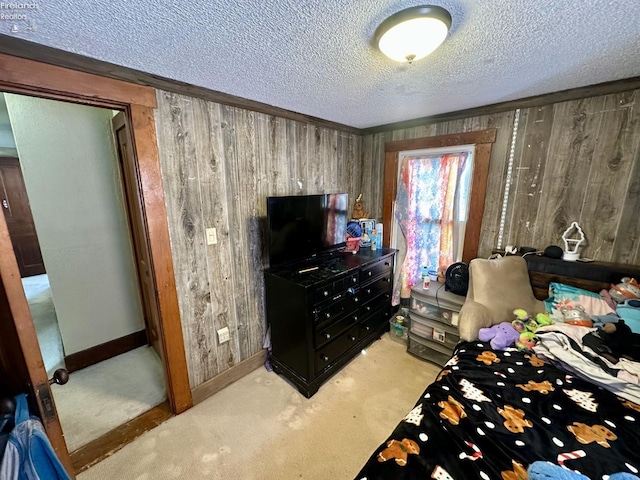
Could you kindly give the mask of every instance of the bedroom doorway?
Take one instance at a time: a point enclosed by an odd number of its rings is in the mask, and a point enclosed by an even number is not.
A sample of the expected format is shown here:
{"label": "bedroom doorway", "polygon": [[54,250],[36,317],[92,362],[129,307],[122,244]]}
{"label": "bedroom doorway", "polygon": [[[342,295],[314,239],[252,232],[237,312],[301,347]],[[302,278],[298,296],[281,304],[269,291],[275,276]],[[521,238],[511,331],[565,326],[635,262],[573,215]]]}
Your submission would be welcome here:
{"label": "bedroom doorway", "polygon": [[165,383],[168,396],[168,406],[161,412],[154,411],[153,415],[143,415],[128,423],[118,440],[107,449],[72,459],[68,452],[37,341],[37,337],[20,278],[19,270],[13,251],[4,216],[0,216],[0,324],[3,334],[0,338],[0,394],[10,396],[24,391],[33,401],[34,412],[42,419],[48,437],[67,470],[71,474],[79,468],[107,455],[116,448],[163,421],[171,415],[186,411],[192,404],[169,237],[167,217],[162,184],[153,110],[157,105],[155,92],[153,88],[86,73],[0,53],[0,90],[42,98],[49,98],[71,103],[124,111],[132,135],[135,169],[139,176],[137,192],[144,207],[142,228],[151,254],[151,275],[155,284],[156,300],[160,314],[159,332]]}
{"label": "bedroom doorway", "polygon": [[[68,448],[72,453],[112,430],[166,401],[163,367],[159,353],[155,299],[148,297],[153,288],[143,288],[142,277],[149,279],[148,258],[133,227],[141,218],[133,219],[132,186],[138,184],[133,171],[126,170],[120,150],[131,147],[129,141],[116,142],[117,132],[122,140],[128,137],[122,112],[116,113],[118,132],[113,128],[114,110],[11,94],[3,94],[7,130],[13,138],[17,156],[10,164],[11,170],[3,171],[3,180],[13,179],[11,191],[4,180],[4,211],[8,226],[31,224],[29,248],[39,253],[42,268],[36,271],[21,269],[22,282],[47,373],[50,378],[58,368],[67,368],[71,378],[65,386],[53,384],[52,390]],[[9,229],[16,256],[22,261],[25,242],[14,232],[23,233],[15,227]]]}

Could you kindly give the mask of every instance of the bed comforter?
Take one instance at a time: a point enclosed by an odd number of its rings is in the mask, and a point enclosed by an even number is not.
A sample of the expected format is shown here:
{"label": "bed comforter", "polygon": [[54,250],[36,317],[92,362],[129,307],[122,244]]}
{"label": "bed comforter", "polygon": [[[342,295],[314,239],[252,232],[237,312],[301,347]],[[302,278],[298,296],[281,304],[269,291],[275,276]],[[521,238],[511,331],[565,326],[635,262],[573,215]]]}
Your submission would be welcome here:
{"label": "bed comforter", "polygon": [[532,354],[516,351],[493,351],[487,342],[462,342],[435,382],[427,388],[416,405],[399,424],[386,442],[379,446],[356,477],[357,480],[398,479],[490,479],[525,480],[527,466],[536,460],[547,460],[580,472],[592,479],[600,479],[609,474],[622,471],[637,474],[640,469],[640,406],[584,379],[566,372]]}

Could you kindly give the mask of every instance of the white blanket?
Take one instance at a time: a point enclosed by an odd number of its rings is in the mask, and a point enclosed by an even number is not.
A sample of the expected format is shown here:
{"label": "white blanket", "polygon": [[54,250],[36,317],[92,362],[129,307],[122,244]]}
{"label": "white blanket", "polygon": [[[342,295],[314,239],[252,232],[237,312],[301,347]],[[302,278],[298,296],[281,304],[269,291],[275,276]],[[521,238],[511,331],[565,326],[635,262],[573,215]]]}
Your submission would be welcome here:
{"label": "white blanket", "polygon": [[599,357],[609,369],[614,370],[615,376],[599,365],[590,360],[572,346],[570,338],[574,341],[578,348],[591,355],[598,356],[595,352],[583,344],[582,337],[595,329],[561,324],[555,324],[538,330],[539,342],[534,348],[535,354],[550,361],[559,368],[593,383],[635,403],[640,403],[640,363],[622,359],[616,364],[612,364],[602,357]]}

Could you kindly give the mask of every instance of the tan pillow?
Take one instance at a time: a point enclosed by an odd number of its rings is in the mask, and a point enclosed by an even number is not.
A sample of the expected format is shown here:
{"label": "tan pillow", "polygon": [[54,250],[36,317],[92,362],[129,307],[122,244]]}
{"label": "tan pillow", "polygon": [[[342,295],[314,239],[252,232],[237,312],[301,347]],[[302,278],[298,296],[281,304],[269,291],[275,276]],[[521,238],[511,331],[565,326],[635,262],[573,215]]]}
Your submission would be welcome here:
{"label": "tan pillow", "polygon": [[[534,297],[530,282],[526,262],[521,256],[510,256],[492,260],[482,259],[475,259],[470,262],[470,279],[469,290],[465,303],[476,303],[460,310],[459,327],[461,339],[471,341],[477,339],[478,329],[514,319],[513,310],[517,308],[522,308],[532,315],[537,313],[544,312],[544,304]],[[475,304],[486,307],[483,309]],[[483,315],[478,314],[484,310]]]}

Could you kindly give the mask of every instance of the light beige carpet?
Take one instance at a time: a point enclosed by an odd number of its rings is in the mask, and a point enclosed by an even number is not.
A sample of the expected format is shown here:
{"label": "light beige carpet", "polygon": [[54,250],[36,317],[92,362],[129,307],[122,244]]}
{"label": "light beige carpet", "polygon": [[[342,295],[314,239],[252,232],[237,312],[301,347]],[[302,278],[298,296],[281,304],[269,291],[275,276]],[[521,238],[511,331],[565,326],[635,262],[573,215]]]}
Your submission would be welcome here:
{"label": "light beige carpet", "polygon": [[406,353],[406,347],[385,335],[371,346],[365,355],[359,355],[308,400],[281,377],[261,367],[198,405],[145,434],[113,455],[78,476],[79,480],[128,479],[144,480],[183,479],[270,480],[309,479],[327,480],[352,479],[378,445],[385,440],[399,421],[410,411],[422,392],[439,372],[439,367],[415,358]]}
{"label": "light beige carpet", "polygon": [[151,347],[143,346],[73,373],[66,385],[52,385],[52,391],[69,452],[73,451],[123,424],[165,401],[167,397],[164,382],[163,367],[161,361]]}

